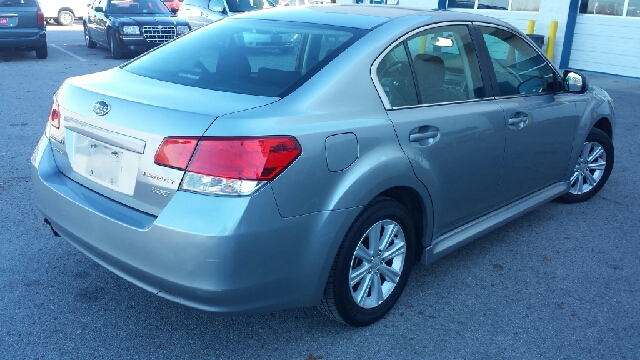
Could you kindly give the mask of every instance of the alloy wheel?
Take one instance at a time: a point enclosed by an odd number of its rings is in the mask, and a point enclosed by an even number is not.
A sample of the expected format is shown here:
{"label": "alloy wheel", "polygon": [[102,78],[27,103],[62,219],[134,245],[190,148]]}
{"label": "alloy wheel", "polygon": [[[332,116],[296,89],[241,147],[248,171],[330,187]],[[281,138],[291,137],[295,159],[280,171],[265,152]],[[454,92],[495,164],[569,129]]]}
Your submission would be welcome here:
{"label": "alloy wheel", "polygon": [[364,235],[357,246],[352,258],[349,274],[349,283],[353,299],[358,306],[368,309],[375,307],[387,299],[394,289],[402,273],[406,255],[406,247],[405,236],[399,224],[391,220],[383,220],[374,224]]}
{"label": "alloy wheel", "polygon": [[585,142],[573,175],[570,184],[570,193],[579,195],[589,191],[598,183],[604,174],[607,163],[607,155],[605,150],[598,142]]}

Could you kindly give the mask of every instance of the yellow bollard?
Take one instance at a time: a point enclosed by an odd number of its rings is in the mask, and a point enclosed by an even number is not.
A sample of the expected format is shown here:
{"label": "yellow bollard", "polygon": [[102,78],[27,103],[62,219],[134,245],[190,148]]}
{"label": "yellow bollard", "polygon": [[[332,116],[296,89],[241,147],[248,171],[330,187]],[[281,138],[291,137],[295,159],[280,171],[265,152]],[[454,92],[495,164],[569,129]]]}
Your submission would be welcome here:
{"label": "yellow bollard", "polygon": [[421,36],[420,46],[419,51],[420,54],[424,54],[426,51],[426,45],[427,37],[423,35],[424,36]]}
{"label": "yellow bollard", "polygon": [[528,24],[526,34],[529,35],[534,33],[535,24],[535,20],[528,20]]}
{"label": "yellow bollard", "polygon": [[553,20],[550,24],[548,37],[548,41],[546,53],[547,57],[551,60],[553,60],[554,51],[556,35],[558,26],[558,22]]}

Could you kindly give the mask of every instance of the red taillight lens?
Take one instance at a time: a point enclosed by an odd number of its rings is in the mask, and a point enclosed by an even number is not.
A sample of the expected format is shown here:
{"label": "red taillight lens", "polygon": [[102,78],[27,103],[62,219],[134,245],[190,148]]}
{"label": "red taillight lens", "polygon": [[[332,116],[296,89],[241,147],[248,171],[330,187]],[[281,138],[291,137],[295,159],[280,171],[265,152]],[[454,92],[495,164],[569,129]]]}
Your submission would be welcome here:
{"label": "red taillight lens", "polygon": [[51,125],[59,129],[60,125],[60,115],[59,106],[56,100],[54,98],[52,105],[49,116],[48,120]]}
{"label": "red taillight lens", "polygon": [[165,166],[185,170],[198,143],[199,137],[189,137],[181,138],[167,137],[163,142],[155,155],[154,161],[158,165]]}
{"label": "red taillight lens", "polygon": [[273,179],[294,161],[301,152],[300,144],[292,137],[272,137],[268,138],[234,138],[202,139],[187,170],[193,173],[230,179],[269,181]]}
{"label": "red taillight lens", "polygon": [[40,26],[41,25],[45,23],[45,18],[44,14],[41,9],[37,9],[37,22]]}

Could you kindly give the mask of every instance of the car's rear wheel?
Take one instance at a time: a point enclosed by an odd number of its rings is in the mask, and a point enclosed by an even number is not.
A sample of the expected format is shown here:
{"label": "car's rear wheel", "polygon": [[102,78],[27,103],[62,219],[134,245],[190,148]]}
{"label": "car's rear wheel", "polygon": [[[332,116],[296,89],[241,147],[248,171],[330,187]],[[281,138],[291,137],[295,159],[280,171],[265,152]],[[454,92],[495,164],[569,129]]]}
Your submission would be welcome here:
{"label": "car's rear wheel", "polygon": [[47,45],[46,43],[41,46],[37,48],[36,48],[35,52],[38,59],[46,59],[48,56],[48,50]]}
{"label": "car's rear wheel", "polygon": [[124,55],[119,42],[118,41],[116,35],[114,31],[110,31],[109,34],[109,46],[111,54],[113,59],[122,59]]}
{"label": "car's rear wheel", "polygon": [[69,26],[73,24],[74,20],[74,16],[71,12],[67,11],[59,11],[57,19],[57,23],[64,26]]}
{"label": "car's rear wheel", "polygon": [[585,201],[589,199],[599,192],[606,182],[612,170],[614,162],[614,149],[612,141],[606,133],[594,128],[589,133],[583,145],[582,150],[570,181],[570,191],[560,198],[563,202],[572,203]]}
{"label": "car's rear wheel", "polygon": [[356,219],[345,236],[333,263],[320,308],[324,313],[337,320],[357,327],[370,325],[384,317],[391,309],[397,301],[404,288],[413,265],[416,244],[410,215],[407,209],[395,200],[384,197],[378,197],[365,207]]}
{"label": "car's rear wheel", "polygon": [[91,49],[96,48],[97,44],[91,37],[89,31],[89,30],[86,24],[84,24],[84,33],[86,46]]}

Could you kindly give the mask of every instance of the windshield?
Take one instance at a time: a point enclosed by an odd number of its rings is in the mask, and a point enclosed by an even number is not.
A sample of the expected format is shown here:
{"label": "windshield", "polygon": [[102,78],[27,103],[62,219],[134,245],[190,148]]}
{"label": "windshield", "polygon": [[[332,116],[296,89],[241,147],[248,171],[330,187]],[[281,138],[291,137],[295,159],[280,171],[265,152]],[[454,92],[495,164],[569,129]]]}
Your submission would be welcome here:
{"label": "windshield", "polygon": [[12,7],[16,6],[25,7],[35,7],[39,6],[37,0],[0,0],[0,7]]}
{"label": "windshield", "polygon": [[163,14],[170,15],[171,13],[161,0],[111,0],[108,10],[109,14]]}
{"label": "windshield", "polygon": [[271,8],[275,6],[270,0],[226,0],[228,8],[230,12],[243,12],[255,10]]}
{"label": "windshield", "polygon": [[124,65],[123,69],[138,75],[174,83],[206,89],[262,96],[284,96],[298,87],[364,34],[366,30],[304,23],[243,19],[230,17],[205,27],[167,44],[144,56]]}

